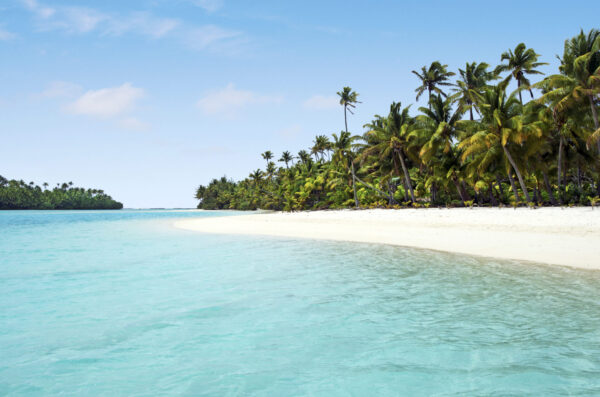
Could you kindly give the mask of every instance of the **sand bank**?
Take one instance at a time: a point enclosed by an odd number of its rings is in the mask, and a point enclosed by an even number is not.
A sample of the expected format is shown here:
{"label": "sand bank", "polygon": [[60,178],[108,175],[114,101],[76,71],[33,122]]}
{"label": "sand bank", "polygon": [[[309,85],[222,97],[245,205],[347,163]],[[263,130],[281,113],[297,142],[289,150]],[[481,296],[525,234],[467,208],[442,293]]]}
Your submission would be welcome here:
{"label": "sand bank", "polygon": [[512,259],[600,270],[600,209],[587,208],[543,208],[535,210],[523,208],[424,209],[380,210],[349,210],[288,213],[253,213],[246,215],[192,219],[177,221],[175,227],[207,233],[262,235],[372,243],[380,243],[507,259]]}

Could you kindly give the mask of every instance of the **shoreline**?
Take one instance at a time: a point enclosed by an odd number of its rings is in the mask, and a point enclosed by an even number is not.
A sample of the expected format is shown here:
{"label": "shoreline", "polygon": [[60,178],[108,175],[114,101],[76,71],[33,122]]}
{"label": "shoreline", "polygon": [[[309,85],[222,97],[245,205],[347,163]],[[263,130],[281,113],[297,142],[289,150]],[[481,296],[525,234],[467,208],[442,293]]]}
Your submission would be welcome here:
{"label": "shoreline", "polygon": [[388,210],[383,209],[355,210],[335,210],[289,213],[277,212],[221,217],[199,218],[175,221],[174,227],[203,233],[257,235],[354,242],[387,244],[503,259],[517,260],[587,269],[600,269],[600,210],[593,210],[589,207],[564,208],[552,207],[533,210],[526,208],[496,208],[410,209]]}

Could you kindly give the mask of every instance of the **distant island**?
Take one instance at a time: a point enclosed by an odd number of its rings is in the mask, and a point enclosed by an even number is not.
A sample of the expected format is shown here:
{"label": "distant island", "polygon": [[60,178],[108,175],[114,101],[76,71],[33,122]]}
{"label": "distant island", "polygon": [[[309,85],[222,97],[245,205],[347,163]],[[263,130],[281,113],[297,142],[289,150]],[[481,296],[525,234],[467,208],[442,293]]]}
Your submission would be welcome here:
{"label": "distant island", "polygon": [[[236,182],[223,176],[197,188],[196,195],[201,209],[268,209],[289,211],[355,207],[372,207],[493,206],[594,205],[600,201],[600,44],[600,30],[592,29],[565,41],[558,72],[534,84],[529,80],[532,76],[541,75],[539,54],[522,43],[500,55],[500,64],[493,68],[487,63],[472,62],[459,69],[456,81],[450,79],[457,74],[438,61],[413,72],[419,82],[416,99],[424,94],[428,96],[428,106],[419,108],[419,115],[410,115],[410,107],[393,102],[385,116],[377,115],[363,127],[367,130],[361,137],[348,132],[347,117],[359,103],[359,94],[347,86],[337,93],[344,113],[344,130],[331,136],[317,135],[311,147],[294,155],[285,150],[278,159],[268,150],[262,153],[266,168],[253,171],[246,179]],[[518,88],[510,93],[508,87],[512,81]],[[541,96],[534,98],[533,89],[539,90]]]}
{"label": "distant island", "polygon": [[0,175],[0,210],[67,210],[94,209],[98,210],[103,209],[123,209],[123,204],[114,200],[102,190],[94,189],[86,189],[73,186],[72,182],[60,184],[51,189],[48,188],[48,184],[44,183],[42,188],[33,182],[27,183],[21,180],[8,180]]}

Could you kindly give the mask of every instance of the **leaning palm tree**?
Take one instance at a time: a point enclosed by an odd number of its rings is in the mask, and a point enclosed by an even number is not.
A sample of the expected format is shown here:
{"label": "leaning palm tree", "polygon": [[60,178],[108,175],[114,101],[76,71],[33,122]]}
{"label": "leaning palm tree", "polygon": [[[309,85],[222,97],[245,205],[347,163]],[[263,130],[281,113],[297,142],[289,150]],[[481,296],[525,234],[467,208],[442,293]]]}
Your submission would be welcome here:
{"label": "leaning palm tree", "polygon": [[[554,103],[557,112],[564,113],[579,107],[584,103],[588,102],[590,108],[595,130],[600,129],[600,125],[597,110],[596,97],[600,92],[600,61],[596,62],[593,51],[575,58],[573,65],[568,68],[570,74],[557,74],[549,76],[537,85],[546,92],[540,99],[545,102]],[[597,46],[600,52],[600,37],[597,41]]]}
{"label": "leaning palm tree", "polygon": [[289,170],[289,164],[293,159],[293,158],[292,154],[288,151],[284,151],[282,154],[281,158],[277,161],[282,162],[284,162],[287,169],[288,168]]}
{"label": "leaning palm tree", "polygon": [[462,159],[465,160],[478,152],[489,151],[493,148],[500,148],[510,166],[507,172],[510,179],[511,167],[517,176],[518,180],[527,202],[531,201],[523,175],[522,170],[517,161],[523,164],[526,158],[513,156],[514,152],[519,151],[522,145],[527,139],[528,135],[541,136],[542,132],[540,128],[536,123],[524,124],[522,114],[522,107],[514,92],[507,97],[506,88],[509,83],[505,80],[497,86],[487,88],[484,93],[478,105],[481,110],[482,116],[481,122],[475,122],[471,123],[472,130],[468,137],[461,141],[459,148],[463,150]]}
{"label": "leaning palm tree", "polygon": [[509,71],[511,73],[506,77],[505,81],[509,82],[512,78],[516,79],[519,90],[518,94],[521,104],[523,104],[521,93],[521,87],[528,90],[533,99],[533,93],[530,87],[532,85],[526,75],[537,74],[544,74],[541,72],[535,69],[548,63],[538,62],[539,55],[531,48],[528,49],[524,43],[520,43],[516,47],[514,51],[509,49],[501,55],[501,61],[507,61],[507,63],[498,65],[495,70],[496,74]]}
{"label": "leaning palm tree", "polygon": [[447,71],[447,65],[443,65],[438,61],[434,61],[429,67],[423,66],[420,73],[414,70],[411,72],[414,74],[420,79],[421,85],[414,91],[417,92],[416,100],[418,101],[421,95],[426,91],[428,92],[428,100],[431,100],[432,93],[437,93],[446,97],[447,95],[443,92],[439,86],[449,86],[453,85],[449,81],[449,77],[455,75],[455,73]]}
{"label": "leaning palm tree", "polygon": [[486,69],[490,66],[486,63],[481,63],[474,62],[470,63],[466,63],[465,69],[459,69],[460,78],[456,82],[457,87],[453,89],[455,93],[452,98],[457,100],[459,108],[462,112],[469,110],[470,120],[474,120],[473,113],[473,108],[477,101],[484,87],[486,87],[489,81],[495,78],[495,74]]}

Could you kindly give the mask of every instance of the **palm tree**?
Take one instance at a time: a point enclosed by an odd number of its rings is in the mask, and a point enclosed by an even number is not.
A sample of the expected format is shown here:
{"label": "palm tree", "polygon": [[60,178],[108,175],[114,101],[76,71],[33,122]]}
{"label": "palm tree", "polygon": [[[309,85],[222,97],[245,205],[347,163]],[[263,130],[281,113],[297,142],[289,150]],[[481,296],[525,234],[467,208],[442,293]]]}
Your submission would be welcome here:
{"label": "palm tree", "polygon": [[357,196],[356,185],[356,179],[354,165],[354,154],[353,149],[357,136],[352,136],[348,131],[342,131],[339,136],[333,133],[334,142],[333,140],[333,160],[342,165],[346,168],[350,168],[352,180],[351,180],[355,205],[356,208],[359,208],[359,204]]}
{"label": "palm tree", "polygon": [[431,100],[432,94],[434,92],[445,97],[447,96],[438,86],[449,86],[453,85],[449,81],[449,77],[455,75],[455,73],[447,71],[447,65],[443,65],[438,61],[434,61],[429,67],[423,66],[420,73],[414,70],[411,72],[419,78],[421,82],[421,86],[416,89],[417,94],[416,99],[418,101],[421,95],[426,91],[428,92],[428,100]]}
{"label": "palm tree", "polygon": [[[564,113],[579,108],[584,100],[589,103],[595,130],[600,128],[595,97],[600,93],[600,60],[597,65],[593,51],[575,58],[572,66],[564,69],[569,71],[569,74],[557,74],[549,76],[537,85],[546,91],[540,100],[545,102],[554,103],[555,111],[560,113]],[[599,49],[600,47],[600,37],[597,41]]]}
{"label": "palm tree", "polygon": [[515,51],[509,49],[501,55],[501,61],[507,61],[507,64],[501,64],[496,67],[495,72],[497,74],[507,71],[511,73],[505,79],[508,83],[512,78],[516,79],[519,90],[519,99],[521,104],[523,104],[520,88],[528,89],[532,99],[534,94],[530,88],[531,84],[526,75],[535,74],[544,74],[541,72],[535,69],[548,63],[538,62],[539,55],[531,48],[527,49],[525,43],[521,43],[516,46]]}
{"label": "palm tree", "polygon": [[261,154],[261,155],[263,159],[267,162],[267,166],[269,162],[273,157],[272,151],[268,150]]}
{"label": "palm tree", "polygon": [[[493,147],[500,147],[507,161],[517,176],[527,202],[531,201],[521,170],[511,150],[518,150],[520,145],[526,140],[529,134],[536,135],[541,135],[541,130],[537,124],[524,124],[522,116],[522,106],[515,96],[514,91],[510,96],[506,96],[506,87],[509,82],[505,80],[497,86],[487,88],[478,104],[482,114],[482,121],[470,123],[474,130],[470,135],[459,144],[459,148],[464,150],[462,157],[463,161],[479,151],[488,151]],[[507,172],[510,179],[511,172],[509,168]],[[521,158],[521,163],[526,159]]]}
{"label": "palm tree", "polygon": [[298,153],[298,159],[304,164],[306,164],[310,162],[311,158],[310,159],[310,154],[305,150],[300,150]]}
{"label": "palm tree", "polygon": [[[430,101],[430,108],[421,107],[419,109],[423,114],[416,117],[415,127],[409,136],[418,142],[422,142],[419,156],[422,162],[432,168],[432,174],[436,174],[435,169],[443,164],[454,167],[449,173],[450,169],[445,172],[446,174],[450,173],[450,177],[455,186],[463,204],[468,199],[460,184],[458,175],[459,151],[455,149],[455,143],[458,139],[458,125],[464,112],[460,108],[454,113],[452,109],[452,102],[451,98],[443,99],[439,94]],[[478,92],[475,98],[479,98]]]}
{"label": "palm tree", "polygon": [[343,106],[344,110],[345,130],[348,133],[347,116],[347,112],[354,114],[352,110],[355,108],[357,103],[362,103],[357,100],[359,94],[354,91],[349,87],[343,87],[343,91],[337,92],[337,94],[340,98],[339,104]]}
{"label": "palm tree", "polygon": [[317,136],[316,136],[311,149],[311,152],[315,155],[315,159],[318,160],[318,155],[320,155],[321,160],[324,160],[324,153],[331,148],[331,142],[330,142],[328,137],[324,135],[319,135]]}
{"label": "palm tree", "polygon": [[[348,131],[347,116],[347,112],[354,114],[352,110],[357,106],[354,104],[360,103],[357,99],[359,94],[354,91],[349,87],[345,86],[341,92],[337,92],[337,94],[340,98],[339,104],[343,106],[344,110],[345,132],[348,139],[351,137]],[[353,187],[355,204],[356,208],[359,208],[359,204],[356,192],[356,179],[354,167],[354,162],[352,157],[350,157],[350,161],[352,178],[352,183]],[[336,136],[334,133],[334,139]]]}
{"label": "palm tree", "polygon": [[281,153],[281,158],[277,161],[285,163],[285,168],[290,168],[288,164],[290,162],[294,159],[294,158],[291,153],[286,150],[285,152]]}
{"label": "palm tree", "polygon": [[481,93],[483,88],[486,87],[488,82],[495,78],[495,74],[487,71],[489,65],[483,62],[481,63],[474,62],[470,63],[466,63],[465,69],[459,69],[460,78],[456,82],[457,88],[452,89],[455,93],[452,98],[457,100],[459,108],[463,113],[467,109],[469,110],[470,120],[473,120],[473,107]]}
{"label": "palm tree", "polygon": [[391,157],[397,174],[400,175],[398,164],[396,161],[399,161],[404,175],[404,184],[410,192],[412,202],[416,202],[411,178],[407,167],[406,154],[409,144],[409,128],[413,124],[413,120],[409,114],[409,107],[402,109],[401,103],[393,102],[390,106],[390,111],[387,117],[376,116],[376,120],[364,126],[370,130],[366,134],[371,140],[372,145],[366,149],[363,156],[377,153],[379,158]]}

